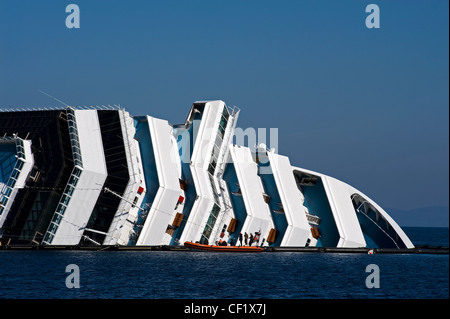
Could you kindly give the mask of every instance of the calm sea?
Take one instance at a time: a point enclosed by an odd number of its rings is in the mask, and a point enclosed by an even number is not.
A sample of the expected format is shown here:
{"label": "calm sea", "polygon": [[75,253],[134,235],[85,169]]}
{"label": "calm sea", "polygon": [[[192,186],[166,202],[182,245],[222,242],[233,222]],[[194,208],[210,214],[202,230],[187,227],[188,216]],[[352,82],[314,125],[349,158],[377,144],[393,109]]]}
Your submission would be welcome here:
{"label": "calm sea", "polygon": [[[205,299],[257,299],[261,298],[276,299],[330,298],[334,299],[353,298],[361,299],[392,298],[449,298],[449,255],[386,254],[284,253],[239,254],[227,253],[132,251],[119,252],[111,251],[0,251],[0,298],[41,299],[55,298],[59,299],[76,298],[89,299],[93,298],[192,299],[200,298]],[[449,246],[449,228],[405,228],[405,231],[416,245]],[[379,268],[379,288],[368,288],[365,281],[370,274],[365,268],[373,263]],[[66,267],[71,264],[78,266],[80,287],[68,289],[65,280],[74,273],[66,272]]]}

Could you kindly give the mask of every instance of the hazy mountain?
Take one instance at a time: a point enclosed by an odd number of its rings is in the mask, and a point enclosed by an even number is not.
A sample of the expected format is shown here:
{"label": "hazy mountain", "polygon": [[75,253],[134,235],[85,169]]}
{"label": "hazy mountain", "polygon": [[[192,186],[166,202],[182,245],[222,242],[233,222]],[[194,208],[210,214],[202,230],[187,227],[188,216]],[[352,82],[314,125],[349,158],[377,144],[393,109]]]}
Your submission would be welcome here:
{"label": "hazy mountain", "polygon": [[417,209],[407,210],[394,209],[392,208],[385,209],[388,214],[401,226],[414,227],[449,227],[449,207],[439,206],[431,206]]}

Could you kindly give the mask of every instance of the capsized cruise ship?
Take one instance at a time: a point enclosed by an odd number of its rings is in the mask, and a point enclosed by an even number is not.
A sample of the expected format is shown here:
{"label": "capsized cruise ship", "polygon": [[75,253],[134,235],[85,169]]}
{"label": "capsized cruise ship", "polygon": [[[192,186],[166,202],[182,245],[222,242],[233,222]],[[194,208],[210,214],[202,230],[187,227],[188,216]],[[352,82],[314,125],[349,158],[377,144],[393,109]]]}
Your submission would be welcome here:
{"label": "capsized cruise ship", "polygon": [[232,144],[240,110],[218,100],[194,102],[184,124],[172,125],[166,120],[148,116],[133,116],[120,106],[92,107],[70,107],[47,109],[0,109],[0,244],[73,245],[118,245],[125,246],[182,245],[186,242],[213,244],[220,240],[239,246],[239,235],[257,236],[256,246],[323,247],[414,248],[413,244],[396,222],[378,205],[366,195],[344,182],[323,174],[292,165],[288,157],[281,155],[261,144],[251,148]]}

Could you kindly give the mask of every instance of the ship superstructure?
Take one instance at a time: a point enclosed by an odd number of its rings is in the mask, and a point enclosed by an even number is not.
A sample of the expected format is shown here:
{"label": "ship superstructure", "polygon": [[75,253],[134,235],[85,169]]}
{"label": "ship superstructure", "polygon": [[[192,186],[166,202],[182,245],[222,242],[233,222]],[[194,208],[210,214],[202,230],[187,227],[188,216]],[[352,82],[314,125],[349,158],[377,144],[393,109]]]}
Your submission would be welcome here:
{"label": "ship superstructure", "polygon": [[414,248],[413,244],[399,226],[385,211],[366,195],[349,185],[332,177],[292,165],[290,159],[261,144],[251,147],[233,144],[233,138],[240,110],[218,100],[194,102],[184,124],[172,125],[166,120],[148,116],[133,116],[120,107],[67,107],[59,109],[21,110],[0,109],[0,242],[6,244],[72,245],[119,245],[124,246],[181,245],[188,241],[212,245],[220,239],[232,245],[239,245],[239,237],[257,236],[254,245],[292,247],[337,247]]}

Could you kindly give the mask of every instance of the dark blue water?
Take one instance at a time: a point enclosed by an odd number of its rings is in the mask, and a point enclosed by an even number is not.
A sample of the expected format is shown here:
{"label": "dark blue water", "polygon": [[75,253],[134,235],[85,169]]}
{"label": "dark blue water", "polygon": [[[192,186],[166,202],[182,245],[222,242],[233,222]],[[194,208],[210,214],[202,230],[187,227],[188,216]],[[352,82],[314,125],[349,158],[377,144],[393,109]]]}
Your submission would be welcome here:
{"label": "dark blue water", "polygon": [[[187,252],[146,252],[80,251],[0,251],[0,298],[162,298],[166,299],[221,298],[245,299],[262,298],[334,298],[449,298],[449,255],[428,255],[406,254],[402,255],[376,254],[276,253],[246,254]],[[404,228],[415,244],[448,245],[448,228]],[[370,264],[376,264],[380,270],[380,288],[366,288],[366,266]],[[66,266],[70,264],[76,264],[80,271],[80,288],[66,288]]]}

